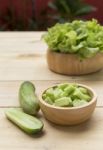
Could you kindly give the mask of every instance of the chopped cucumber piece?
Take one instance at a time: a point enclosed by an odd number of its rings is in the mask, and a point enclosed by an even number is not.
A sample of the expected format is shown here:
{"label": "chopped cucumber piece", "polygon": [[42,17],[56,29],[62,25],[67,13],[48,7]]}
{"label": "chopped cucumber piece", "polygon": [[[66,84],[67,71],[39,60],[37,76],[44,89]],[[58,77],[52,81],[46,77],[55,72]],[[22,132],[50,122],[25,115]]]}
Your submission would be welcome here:
{"label": "chopped cucumber piece", "polygon": [[68,106],[72,106],[72,100],[68,97],[63,97],[61,98],[56,100],[54,104],[56,106],[64,107]]}
{"label": "chopped cucumber piece", "polygon": [[69,107],[82,105],[88,103],[91,99],[92,98],[88,91],[85,87],[82,87],[74,83],[65,83],[63,84],[64,83],[60,84],[52,88],[50,88],[46,91],[45,92],[43,95],[43,99],[48,103],[52,105],[58,106],[61,107],[66,107],[70,106]]}
{"label": "chopped cucumber piece", "polygon": [[73,106],[76,107],[84,105],[88,103],[87,101],[83,100],[81,100],[77,99],[76,101],[76,98],[73,102]]}

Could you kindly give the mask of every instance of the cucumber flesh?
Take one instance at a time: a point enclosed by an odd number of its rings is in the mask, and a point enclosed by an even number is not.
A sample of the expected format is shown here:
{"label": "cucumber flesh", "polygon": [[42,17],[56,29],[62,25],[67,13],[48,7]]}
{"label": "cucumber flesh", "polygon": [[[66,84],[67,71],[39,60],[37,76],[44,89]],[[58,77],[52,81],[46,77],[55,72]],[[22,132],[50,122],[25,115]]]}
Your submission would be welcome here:
{"label": "cucumber flesh", "polygon": [[42,130],[43,126],[43,124],[40,120],[35,117],[29,115],[21,111],[17,108],[11,108],[7,109],[5,113],[7,118],[10,120],[20,128],[24,131],[29,134],[33,134],[38,132]]}

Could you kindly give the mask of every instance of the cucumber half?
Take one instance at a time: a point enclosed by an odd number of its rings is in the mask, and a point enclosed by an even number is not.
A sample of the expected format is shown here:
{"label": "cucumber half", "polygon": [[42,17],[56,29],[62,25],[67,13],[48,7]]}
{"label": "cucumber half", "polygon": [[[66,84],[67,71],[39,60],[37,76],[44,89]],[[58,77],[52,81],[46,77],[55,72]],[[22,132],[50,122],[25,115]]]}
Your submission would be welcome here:
{"label": "cucumber half", "polygon": [[7,109],[5,113],[7,118],[10,120],[20,128],[24,131],[29,134],[33,134],[41,131],[42,130],[44,125],[43,124],[40,120],[35,117],[29,115],[21,111],[17,108],[11,108]]}

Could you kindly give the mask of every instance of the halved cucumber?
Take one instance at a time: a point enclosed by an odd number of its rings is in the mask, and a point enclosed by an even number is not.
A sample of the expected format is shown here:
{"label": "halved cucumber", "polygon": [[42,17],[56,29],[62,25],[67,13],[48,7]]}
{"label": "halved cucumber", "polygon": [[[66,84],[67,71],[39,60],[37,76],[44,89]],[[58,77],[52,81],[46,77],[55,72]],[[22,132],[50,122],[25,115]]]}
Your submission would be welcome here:
{"label": "halved cucumber", "polygon": [[11,108],[7,109],[5,113],[8,119],[10,120],[20,128],[27,133],[32,134],[36,133],[42,130],[43,126],[44,126],[42,122],[38,119],[35,117],[29,115],[21,111],[17,108]]}

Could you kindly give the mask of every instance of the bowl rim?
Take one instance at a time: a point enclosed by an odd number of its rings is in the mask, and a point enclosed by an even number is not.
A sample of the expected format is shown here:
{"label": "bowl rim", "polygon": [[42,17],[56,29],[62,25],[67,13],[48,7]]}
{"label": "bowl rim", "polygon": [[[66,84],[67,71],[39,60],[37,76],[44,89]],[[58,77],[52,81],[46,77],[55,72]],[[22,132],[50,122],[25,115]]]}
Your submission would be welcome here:
{"label": "bowl rim", "polygon": [[[89,92],[90,90],[90,94],[91,92],[93,96],[90,102],[88,102],[88,103],[81,106],[71,107],[62,107],[51,105],[44,101],[42,97],[43,93],[50,88],[56,87],[58,85],[60,84],[57,84],[53,86],[51,86],[46,89],[41,93],[39,98],[39,102],[48,107],[53,109],[64,110],[72,110],[81,109],[89,106],[95,102],[97,101],[97,97],[98,97],[95,91],[90,87],[86,85],[82,84],[76,83],[78,86],[86,88]],[[70,82],[71,85],[73,83],[71,82]],[[69,84],[69,82],[65,82],[68,83]]]}

